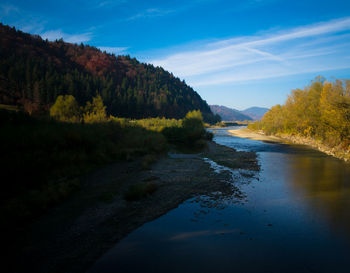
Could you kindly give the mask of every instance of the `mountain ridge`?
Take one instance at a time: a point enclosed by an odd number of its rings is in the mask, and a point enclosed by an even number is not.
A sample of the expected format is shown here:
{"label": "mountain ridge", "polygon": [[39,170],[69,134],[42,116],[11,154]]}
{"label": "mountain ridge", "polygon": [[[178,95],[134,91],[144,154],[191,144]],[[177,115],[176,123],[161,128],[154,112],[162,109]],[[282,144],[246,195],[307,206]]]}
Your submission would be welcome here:
{"label": "mountain ridge", "polygon": [[254,120],[260,120],[269,109],[264,107],[260,107],[255,106],[251,107],[241,111],[243,113],[249,116]]}
{"label": "mountain ridge", "polygon": [[256,120],[260,120],[265,113],[269,110],[268,108],[258,107],[254,106],[241,111],[239,110],[220,105],[210,105],[211,110],[214,114],[218,114],[222,119],[224,121],[239,121]]}
{"label": "mountain ridge", "polygon": [[252,118],[247,115],[246,115],[235,109],[230,108],[225,106],[219,105],[210,105],[210,107],[212,111],[214,114],[218,114],[222,119],[224,121],[239,121],[252,120]]}

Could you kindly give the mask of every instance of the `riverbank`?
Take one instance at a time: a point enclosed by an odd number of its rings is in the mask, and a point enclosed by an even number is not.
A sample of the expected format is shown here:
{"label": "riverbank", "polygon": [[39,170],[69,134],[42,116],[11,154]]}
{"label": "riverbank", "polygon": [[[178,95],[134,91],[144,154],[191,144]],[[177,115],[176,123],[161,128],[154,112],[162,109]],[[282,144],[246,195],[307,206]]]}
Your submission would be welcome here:
{"label": "riverbank", "polygon": [[269,142],[285,142],[285,140],[279,137],[275,136],[270,136],[266,135],[261,132],[256,132],[249,129],[236,129],[234,130],[228,130],[229,133],[234,136],[244,138]]}
{"label": "riverbank", "polygon": [[283,134],[273,135],[266,135],[262,132],[258,131],[253,131],[249,129],[239,129],[235,130],[227,130],[232,135],[239,137],[270,142],[286,143],[290,143],[310,146],[322,152],[348,162],[350,161],[350,152],[346,152],[345,150],[338,147],[330,147],[324,144],[320,141],[310,138],[292,135]]}
{"label": "riverbank", "polygon": [[285,140],[289,141],[295,144],[298,144],[310,146],[322,152],[347,162],[350,162],[350,151],[346,151],[340,147],[330,147],[326,145],[324,145],[321,141],[311,138],[304,137],[293,135],[281,134],[280,137]]}
{"label": "riverbank", "polygon": [[[104,253],[128,234],[145,223],[154,220],[188,199],[205,195],[214,198],[218,194],[239,200],[245,197],[234,184],[226,183],[232,179],[231,173],[224,171],[217,174],[203,158],[208,158],[220,164],[236,169],[259,170],[255,152],[238,152],[233,149],[208,141],[208,147],[204,152],[197,154],[185,154],[171,153],[161,158],[146,170],[142,165],[141,159],[131,162],[122,162],[113,164],[92,173],[84,178],[81,190],[62,204],[52,210],[46,215],[37,220],[26,233],[26,241],[21,254],[16,259],[15,265],[23,268],[16,268],[15,272],[27,272],[29,267],[33,272],[84,272]],[[148,195],[143,198],[130,201],[126,200],[131,187],[142,184],[153,189]]]}

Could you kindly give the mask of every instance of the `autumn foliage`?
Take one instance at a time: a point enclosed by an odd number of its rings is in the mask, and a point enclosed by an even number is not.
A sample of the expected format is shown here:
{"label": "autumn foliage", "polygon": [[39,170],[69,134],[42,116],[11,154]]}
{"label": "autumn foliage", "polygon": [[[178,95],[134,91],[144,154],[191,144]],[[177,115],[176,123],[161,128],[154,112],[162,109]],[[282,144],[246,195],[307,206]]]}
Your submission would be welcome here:
{"label": "autumn foliage", "polygon": [[337,80],[333,82],[329,82],[320,77],[318,77],[308,86],[303,89],[294,89],[284,105],[277,105],[271,108],[271,110],[265,114],[261,121],[250,125],[249,128],[261,130],[269,134],[283,134],[296,135],[313,138],[322,141],[323,143],[332,147],[339,147],[350,152],[350,80]]}

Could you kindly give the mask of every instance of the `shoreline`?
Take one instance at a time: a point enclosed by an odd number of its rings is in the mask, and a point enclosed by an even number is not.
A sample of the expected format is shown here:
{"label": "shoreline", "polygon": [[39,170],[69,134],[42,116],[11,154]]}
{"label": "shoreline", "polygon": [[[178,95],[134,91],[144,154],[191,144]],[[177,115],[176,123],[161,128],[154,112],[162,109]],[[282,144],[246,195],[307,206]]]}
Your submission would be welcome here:
{"label": "shoreline", "polygon": [[268,136],[262,133],[259,133],[246,128],[242,129],[227,130],[232,135],[237,137],[246,138],[254,140],[258,140],[267,142],[280,143],[284,143],[286,142],[283,138],[275,136]]}
{"label": "shoreline", "polygon": [[[206,150],[198,154],[169,154],[162,157],[147,170],[143,169],[140,161],[115,163],[98,170],[87,176],[80,191],[62,204],[51,210],[44,216],[37,220],[27,231],[27,240],[24,245],[21,257],[16,257],[17,272],[26,272],[28,268],[36,272],[59,272],[74,273],[85,272],[105,253],[130,233],[142,225],[163,215],[175,208],[188,199],[204,196],[216,198],[215,193],[221,192],[221,197],[243,198],[239,189],[229,182],[232,176],[228,171],[216,172],[204,158],[208,158],[221,165],[235,169],[243,169],[255,171],[259,171],[256,153],[250,152],[239,152],[231,148],[214,143],[209,141]],[[126,201],[124,197],[129,187],[138,183],[151,184],[156,185],[157,190],[151,195],[136,201]]]}
{"label": "shoreline", "polygon": [[321,142],[314,139],[305,137],[290,135],[283,134],[273,135],[268,136],[261,132],[254,131],[249,129],[239,129],[235,130],[227,130],[231,135],[239,137],[275,143],[293,144],[304,145],[314,148],[321,152],[322,152],[346,162],[350,162],[350,152],[346,152],[342,149],[335,147],[330,147],[321,143]]}
{"label": "shoreline", "polygon": [[299,144],[308,146],[318,150],[319,151],[344,161],[346,162],[350,162],[350,152],[347,152],[340,148],[334,147],[330,147],[324,144],[320,141],[310,138],[292,135],[281,134],[280,137],[295,144]]}

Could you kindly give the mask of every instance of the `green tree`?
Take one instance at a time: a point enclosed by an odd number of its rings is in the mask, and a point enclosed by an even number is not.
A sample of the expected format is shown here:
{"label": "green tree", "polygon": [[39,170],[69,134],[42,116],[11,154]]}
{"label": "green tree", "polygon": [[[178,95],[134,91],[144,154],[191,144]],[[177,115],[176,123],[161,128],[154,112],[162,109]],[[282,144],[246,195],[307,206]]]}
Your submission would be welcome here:
{"label": "green tree", "polygon": [[202,113],[198,110],[193,110],[195,111],[188,112],[183,120],[182,126],[183,124],[185,143],[189,146],[195,144],[196,142],[197,141],[203,138],[204,138],[205,132]]}
{"label": "green tree", "polygon": [[84,122],[88,123],[92,123],[103,122],[107,120],[106,109],[106,108],[103,103],[103,101],[100,95],[97,95],[99,96],[93,98],[92,103],[88,102],[87,102],[83,116],[83,118]]}
{"label": "green tree", "polygon": [[195,110],[188,112],[185,117],[185,120],[194,119],[198,120],[202,122],[203,122],[203,116],[200,110]]}
{"label": "green tree", "polygon": [[75,99],[72,95],[65,95],[63,96],[61,95],[57,97],[56,101],[52,106],[50,109],[50,116],[53,117],[58,120],[68,122],[80,122],[79,107]]}

